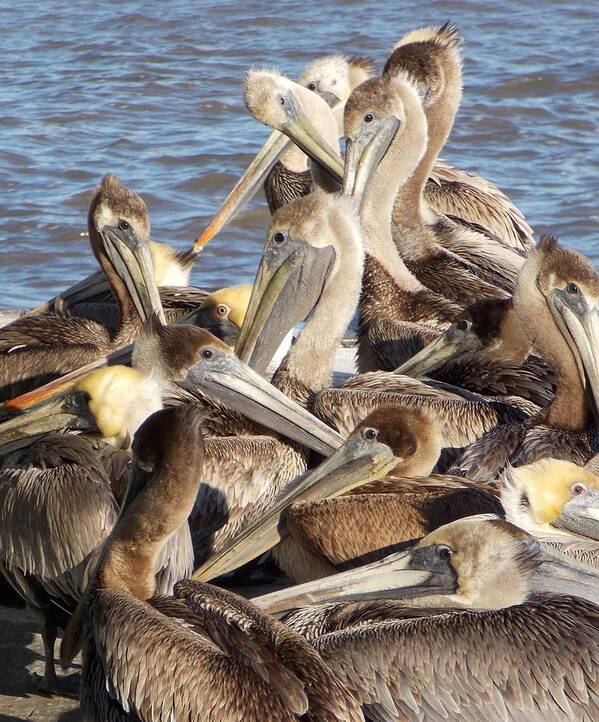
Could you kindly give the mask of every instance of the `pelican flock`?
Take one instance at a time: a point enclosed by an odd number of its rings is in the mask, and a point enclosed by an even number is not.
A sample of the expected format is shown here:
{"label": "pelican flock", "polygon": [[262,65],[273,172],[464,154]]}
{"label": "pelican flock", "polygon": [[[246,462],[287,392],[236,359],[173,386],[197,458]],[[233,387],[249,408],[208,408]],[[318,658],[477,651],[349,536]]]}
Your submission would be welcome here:
{"label": "pelican flock", "polygon": [[[439,161],[462,99],[462,39],[450,23],[409,31],[377,65],[366,57],[330,55],[314,60],[295,81],[275,71],[252,67],[245,76],[243,95],[249,113],[273,132],[205,229],[183,252],[151,240],[149,212],[141,196],[112,174],[101,179],[90,204],[87,228],[98,271],[0,329],[0,591],[10,587],[40,623],[46,670],[30,682],[45,694],[79,694],[82,718],[90,722],[244,721],[381,722],[456,720],[593,722],[599,719],[599,277],[589,259],[549,234],[536,239],[522,212],[492,181]],[[271,215],[254,283],[211,290],[188,285],[201,250],[262,186]],[[60,665],[81,664],[75,691],[57,666],[58,636]]]}

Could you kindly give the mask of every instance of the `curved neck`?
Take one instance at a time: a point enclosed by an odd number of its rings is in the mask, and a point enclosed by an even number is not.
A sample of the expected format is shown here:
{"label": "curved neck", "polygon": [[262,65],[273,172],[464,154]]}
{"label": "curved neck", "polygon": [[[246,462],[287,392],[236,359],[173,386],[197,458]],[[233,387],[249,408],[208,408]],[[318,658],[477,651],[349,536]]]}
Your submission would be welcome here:
{"label": "curved neck", "polygon": [[399,287],[405,290],[416,292],[425,288],[410,272],[397,251],[392,234],[392,213],[395,199],[400,188],[408,181],[422,156],[426,145],[426,123],[421,109],[415,105],[419,102],[414,93],[414,97],[408,97],[405,106],[407,121],[396,136],[384,157],[370,179],[364,195],[361,210],[361,219],[366,253],[378,261]]}

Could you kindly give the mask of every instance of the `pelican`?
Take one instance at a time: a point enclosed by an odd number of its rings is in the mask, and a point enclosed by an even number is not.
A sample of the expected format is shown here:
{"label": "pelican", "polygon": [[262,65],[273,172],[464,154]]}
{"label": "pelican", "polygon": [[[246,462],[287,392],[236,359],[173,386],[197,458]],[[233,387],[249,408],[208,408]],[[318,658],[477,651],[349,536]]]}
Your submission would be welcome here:
{"label": "pelican", "polygon": [[163,317],[160,301],[153,280],[152,264],[148,246],[142,239],[146,234],[144,224],[148,216],[145,205],[139,196],[124,186],[113,176],[105,176],[91,203],[88,222],[92,249],[110,284],[119,308],[119,326],[113,334],[98,322],[72,316],[54,315],[38,317],[20,318],[0,331],[0,398],[5,399],[69,371],[132,342],[140,329],[144,320],[155,313]]}
{"label": "pelican", "polygon": [[550,458],[545,458],[531,464],[515,468],[509,467],[503,475],[500,483],[501,501],[509,520],[541,539],[543,543],[589,565],[599,568],[599,479],[594,473],[571,462]]}
{"label": "pelican", "polygon": [[535,402],[538,406],[545,406],[552,399],[555,380],[551,368],[539,358],[531,355],[531,343],[521,326],[514,308],[512,299],[486,299],[474,303],[467,307],[444,333],[399,367],[396,373],[418,377],[427,376],[485,395],[517,395]]}
{"label": "pelican", "polygon": [[[322,657],[360,701],[368,718],[376,720],[419,719],[509,720],[574,719],[590,722],[599,715],[596,670],[599,659],[599,607],[587,600],[597,598],[597,587],[593,588],[593,576],[558,556],[542,550],[532,536],[503,520],[471,517],[441,527],[407,551],[365,567],[252,600],[263,611],[280,612],[291,607],[329,602],[326,606],[304,608],[286,619],[287,625],[309,636]],[[338,604],[337,600],[365,600],[354,604]],[[385,601],[397,596],[404,602]]]}
{"label": "pelican", "polygon": [[599,278],[590,261],[581,254],[562,247],[553,236],[544,236],[530,254],[519,276],[514,296],[514,308],[531,345],[554,369],[557,386],[554,399],[538,416],[524,424],[508,424],[491,431],[465,450],[457,465],[470,479],[494,479],[508,461],[515,466],[526,464],[547,456],[568,460],[583,466],[595,453],[597,395],[599,388],[599,375],[596,356],[599,345],[597,306],[599,295]]}
{"label": "pelican", "polygon": [[[439,28],[425,28],[409,33],[399,41],[385,66],[385,74],[393,74],[398,71],[409,73],[418,86],[426,114],[428,131],[427,149],[415,172],[402,187],[393,207],[393,238],[409,269],[428,287],[460,303],[468,303],[483,297],[505,297],[505,292],[511,292],[523,258],[519,252],[495,238],[451,220],[442,214],[431,212],[425,205],[423,193],[436,158],[450,132],[461,97],[461,59],[459,51],[460,38],[455,27],[448,24]],[[372,106],[370,111],[375,112],[377,106]]]}
{"label": "pelican", "polygon": [[228,720],[294,720],[305,714],[305,720],[363,720],[359,706],[303,638],[231,592],[185,580],[175,585],[174,597],[160,595],[152,574],[170,534],[184,524],[196,500],[204,455],[200,417],[190,406],[160,410],[143,423],[134,441],[134,464],[125,502],[117,523],[103,548],[86,593],[62,640],[61,659],[66,664],[83,645],[83,667],[80,696],[84,719],[146,720],[150,718],[204,720],[213,714]]}

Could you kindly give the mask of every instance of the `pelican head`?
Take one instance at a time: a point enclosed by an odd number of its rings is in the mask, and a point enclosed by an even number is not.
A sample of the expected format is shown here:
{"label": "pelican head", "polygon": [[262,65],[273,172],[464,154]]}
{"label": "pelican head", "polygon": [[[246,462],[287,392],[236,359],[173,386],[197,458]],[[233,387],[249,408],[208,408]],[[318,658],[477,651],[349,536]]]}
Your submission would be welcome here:
{"label": "pelican head", "polygon": [[580,253],[562,247],[554,236],[543,236],[529,255],[519,274],[514,295],[514,306],[523,327],[532,345],[556,370],[558,381],[558,395],[547,411],[549,423],[552,411],[560,402],[570,408],[564,408],[560,420],[563,428],[585,428],[589,422],[588,403],[585,410],[579,412],[566,396],[560,397],[559,391],[569,394],[572,389],[560,389],[559,379],[578,378],[581,386],[587,393],[588,401],[596,419],[599,415],[599,277],[590,260]]}
{"label": "pelican head", "polygon": [[378,407],[356,426],[356,431],[365,431],[370,428],[378,430],[378,441],[390,447],[398,461],[396,474],[408,478],[420,476],[429,476],[438,460],[443,444],[436,419],[424,409],[417,409],[391,405]]}
{"label": "pelican head", "polygon": [[[355,56],[348,58],[338,55],[329,55],[317,59],[307,66],[298,79],[298,83],[321,96],[332,108],[339,104],[341,109],[354,88],[373,75],[374,70],[372,61],[362,56]],[[339,128],[342,136],[343,128]]]}
{"label": "pelican head", "polygon": [[426,147],[427,124],[418,95],[417,88],[406,73],[399,72],[391,75],[368,79],[353,91],[345,106],[344,125],[346,140],[346,159],[343,189],[345,194],[352,197],[359,203],[363,197],[370,175],[386,156],[392,143],[398,146],[402,166],[410,173],[421,158]]}
{"label": "pelican head", "polygon": [[594,473],[571,462],[552,458],[546,458],[528,465],[508,468],[502,481],[501,492],[501,500],[509,519],[532,533],[551,534],[560,533],[560,529],[599,540],[599,479]]}
{"label": "pelican head", "polygon": [[217,290],[209,294],[201,304],[198,310],[189,317],[187,321],[210,331],[230,345],[234,345],[237,339],[244,320],[249,303],[252,290],[252,284],[241,284]]}
{"label": "pelican head", "polygon": [[414,603],[425,606],[456,608],[497,609],[521,603],[537,593],[555,592],[584,597],[596,603],[599,598],[599,575],[561,555],[542,550],[538,541],[525,531],[494,515],[486,514],[458,519],[433,531],[408,550],[394,554],[374,563],[264,596],[253,600],[264,611],[276,613],[307,605],[339,601],[355,601],[380,598],[417,598]]}
{"label": "pelican head", "polygon": [[419,377],[435,371],[446,362],[483,352],[486,359],[506,359],[516,362],[524,361],[530,349],[530,343],[523,331],[513,307],[512,298],[508,299],[484,299],[477,301],[464,309],[449,328],[435,340],[396,369],[395,373]]}
{"label": "pelican head", "polygon": [[201,400],[212,399],[266,427],[278,432],[327,456],[340,446],[343,440],[339,435],[291,400],[236,357],[231,348],[204,329],[186,325],[166,326],[154,322],[137,339],[133,353],[133,365],[144,373],[159,379],[164,391],[172,393],[179,389]]}
{"label": "pelican head", "polygon": [[451,100],[457,110],[461,96],[461,67],[462,63],[460,51],[461,39],[457,28],[449,23],[439,27],[426,27],[409,32],[396,44],[384,68],[384,74],[394,74],[398,71],[408,72],[417,84],[426,110],[430,110],[441,98],[447,98],[448,93],[454,94]]}
{"label": "pelican head", "polygon": [[[343,197],[314,193],[287,204],[276,212],[269,227],[263,256],[257,273],[249,306],[236,348],[239,357],[260,372],[264,371],[278,346],[291,328],[305,319],[321,299],[334,292],[333,285],[341,292],[335,281],[347,273],[361,278],[363,253],[359,221],[352,203]],[[318,365],[317,352],[320,339],[314,338],[314,366]],[[355,298],[347,299],[347,303],[357,303],[357,289]]]}
{"label": "pelican head", "polygon": [[124,284],[141,318],[145,320],[155,313],[163,318],[163,312],[154,276],[151,253],[148,241],[150,229],[149,215],[143,199],[133,191],[122,184],[116,176],[107,175],[102,180],[91,202],[88,217],[88,225],[92,249],[105,273],[115,288],[120,289]]}

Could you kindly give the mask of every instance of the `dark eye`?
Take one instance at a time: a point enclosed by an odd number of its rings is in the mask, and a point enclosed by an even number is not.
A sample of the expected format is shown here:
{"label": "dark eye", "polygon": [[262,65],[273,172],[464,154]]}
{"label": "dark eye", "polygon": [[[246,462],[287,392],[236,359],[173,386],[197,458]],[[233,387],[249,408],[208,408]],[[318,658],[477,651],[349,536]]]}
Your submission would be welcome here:
{"label": "dark eye", "polygon": [[278,245],[285,243],[287,237],[285,233],[280,231],[276,232],[273,236],[273,242],[277,244]]}
{"label": "dark eye", "polygon": [[367,440],[373,440],[377,438],[378,434],[377,430],[373,428],[366,428],[363,432],[363,438]]}
{"label": "dark eye", "polygon": [[444,560],[449,560],[453,554],[453,550],[449,547],[444,545],[440,545],[437,550],[437,553],[440,558]]}
{"label": "dark eye", "polygon": [[566,287],[566,290],[569,295],[575,296],[579,294],[579,288],[575,283],[569,282]]}
{"label": "dark eye", "polygon": [[227,306],[221,304],[217,306],[216,310],[218,315],[222,317],[226,315],[228,310]]}
{"label": "dark eye", "polygon": [[204,348],[202,352],[202,357],[205,359],[211,359],[214,357],[214,353],[211,349],[207,348]]}
{"label": "dark eye", "polygon": [[280,96],[279,98],[279,102],[283,107],[285,104],[285,98],[282,96]]}
{"label": "dark eye", "polygon": [[367,123],[369,123],[373,121],[374,119],[374,115],[371,113],[367,113],[364,117],[364,121]]}
{"label": "dark eye", "polygon": [[121,230],[129,230],[131,227],[129,223],[125,220],[121,219],[118,224],[118,228]]}
{"label": "dark eye", "polygon": [[462,319],[458,321],[457,320],[456,325],[457,329],[464,331],[468,329],[470,326],[470,322],[464,319]]}
{"label": "dark eye", "polygon": [[572,487],[571,489],[572,495],[578,496],[583,494],[587,492],[587,488],[584,484],[580,483],[575,483]]}
{"label": "dark eye", "polygon": [[308,89],[312,91],[315,91],[317,86],[315,82],[310,82],[307,86]]}

